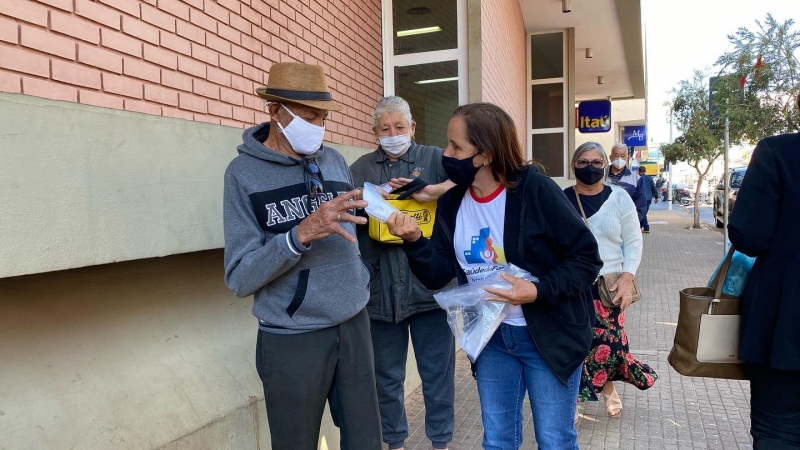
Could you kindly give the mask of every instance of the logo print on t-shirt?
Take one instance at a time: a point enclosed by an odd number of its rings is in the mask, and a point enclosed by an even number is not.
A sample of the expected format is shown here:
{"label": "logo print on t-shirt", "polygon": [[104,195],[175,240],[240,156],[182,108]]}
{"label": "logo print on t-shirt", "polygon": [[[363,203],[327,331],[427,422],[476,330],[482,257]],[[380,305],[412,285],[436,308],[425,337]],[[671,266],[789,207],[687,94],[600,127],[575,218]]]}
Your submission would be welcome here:
{"label": "logo print on t-shirt", "polygon": [[480,230],[479,235],[471,237],[471,249],[464,251],[465,261],[470,264],[499,263],[505,265],[506,261],[503,249],[493,243],[493,240],[490,236],[492,231],[488,227]]}

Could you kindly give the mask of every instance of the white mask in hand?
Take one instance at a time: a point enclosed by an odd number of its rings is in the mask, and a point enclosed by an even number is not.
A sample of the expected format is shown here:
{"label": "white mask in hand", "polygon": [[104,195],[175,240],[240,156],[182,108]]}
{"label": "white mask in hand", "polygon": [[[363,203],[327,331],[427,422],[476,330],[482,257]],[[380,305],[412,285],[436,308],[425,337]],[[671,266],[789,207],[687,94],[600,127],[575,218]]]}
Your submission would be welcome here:
{"label": "white mask in hand", "polygon": [[302,155],[309,155],[318,151],[322,144],[325,128],[310,123],[297,116],[284,105],[280,104],[293,118],[289,125],[284,128],[277,119],[276,122],[281,131],[287,139],[295,152]]}
{"label": "white mask in hand", "polygon": [[617,158],[612,163],[615,168],[620,169],[624,168],[626,166],[627,162],[624,158]]}
{"label": "white mask in hand", "polygon": [[410,146],[411,140],[409,134],[402,134],[404,135],[390,136],[383,136],[379,137],[381,147],[389,156],[396,158],[402,156],[407,151]]}

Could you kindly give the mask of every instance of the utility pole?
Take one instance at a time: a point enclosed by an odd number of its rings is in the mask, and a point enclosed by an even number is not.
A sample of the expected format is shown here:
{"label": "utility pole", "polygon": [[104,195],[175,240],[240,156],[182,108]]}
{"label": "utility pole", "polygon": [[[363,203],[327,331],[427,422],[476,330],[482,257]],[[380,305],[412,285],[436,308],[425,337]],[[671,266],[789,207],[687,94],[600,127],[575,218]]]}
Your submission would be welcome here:
{"label": "utility pole", "polygon": [[724,149],[723,160],[724,164],[723,181],[724,192],[723,195],[723,232],[724,236],[723,257],[727,251],[729,242],[728,237],[728,226],[729,204],[730,187],[729,166],[729,120],[726,114],[725,120],[724,137]]}
{"label": "utility pole", "polygon": [[[669,166],[668,187],[667,192],[668,206],[668,210],[672,211],[673,207],[673,169],[674,163],[670,163]],[[673,111],[671,103],[669,106],[669,143],[672,144],[673,142]]]}

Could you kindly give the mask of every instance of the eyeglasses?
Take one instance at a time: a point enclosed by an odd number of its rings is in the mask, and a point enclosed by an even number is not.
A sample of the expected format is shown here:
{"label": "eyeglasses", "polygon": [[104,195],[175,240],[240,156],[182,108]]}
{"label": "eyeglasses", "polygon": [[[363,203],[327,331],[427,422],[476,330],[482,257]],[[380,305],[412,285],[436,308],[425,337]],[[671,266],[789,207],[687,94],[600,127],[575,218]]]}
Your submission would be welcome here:
{"label": "eyeglasses", "polygon": [[323,201],[327,200],[324,190],[322,177],[319,166],[314,158],[303,158],[302,162],[305,169],[306,177],[306,183],[308,194],[308,212],[311,213],[312,211],[311,205],[313,200],[317,207]]}
{"label": "eyeglasses", "polygon": [[581,169],[587,167],[590,163],[594,168],[601,169],[605,167],[605,161],[600,159],[596,159],[592,161],[589,161],[585,159],[580,159],[575,162],[575,167]]}

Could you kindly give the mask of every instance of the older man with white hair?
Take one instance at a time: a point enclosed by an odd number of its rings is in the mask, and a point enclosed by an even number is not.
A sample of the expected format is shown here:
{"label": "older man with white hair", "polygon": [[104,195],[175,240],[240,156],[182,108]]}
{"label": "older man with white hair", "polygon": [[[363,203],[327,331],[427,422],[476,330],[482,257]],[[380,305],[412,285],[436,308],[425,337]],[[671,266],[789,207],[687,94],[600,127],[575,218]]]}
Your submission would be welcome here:
{"label": "older man with white hair", "polygon": [[[425,407],[425,432],[434,449],[445,449],[454,434],[454,337],[447,323],[446,312],[439,307],[430,291],[412,274],[402,245],[382,243],[370,238],[367,227],[359,226],[357,232],[362,256],[375,270],[370,286],[371,295],[367,308],[371,321],[377,388],[380,405],[383,439],[390,449],[402,449],[408,434],[404,389],[409,339],[410,335],[422,384]],[[394,189],[405,186],[418,201],[434,201],[455,184],[448,180],[442,164],[443,148],[421,145],[413,141],[416,128],[408,103],[402,97],[388,96],[378,101],[374,113],[374,131],[379,145],[376,150],[360,157],[351,167],[355,186],[368,182]]]}
{"label": "older man with white hair", "polygon": [[639,220],[642,221],[646,214],[647,208],[647,202],[644,183],[639,174],[633,172],[627,167],[629,157],[628,148],[625,144],[617,143],[612,147],[610,156],[611,164],[607,177],[608,184],[620,186],[625,189],[631,197],[636,207]]}

